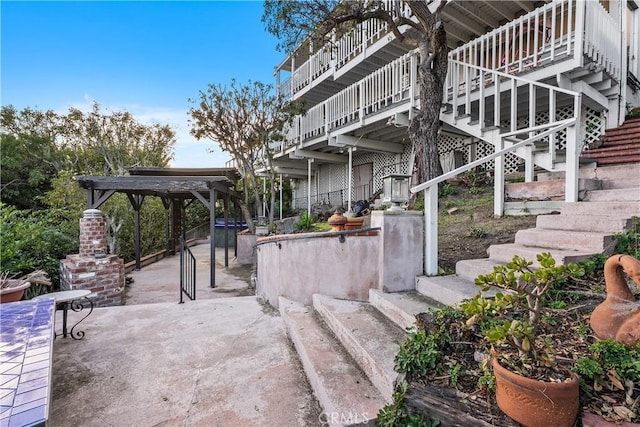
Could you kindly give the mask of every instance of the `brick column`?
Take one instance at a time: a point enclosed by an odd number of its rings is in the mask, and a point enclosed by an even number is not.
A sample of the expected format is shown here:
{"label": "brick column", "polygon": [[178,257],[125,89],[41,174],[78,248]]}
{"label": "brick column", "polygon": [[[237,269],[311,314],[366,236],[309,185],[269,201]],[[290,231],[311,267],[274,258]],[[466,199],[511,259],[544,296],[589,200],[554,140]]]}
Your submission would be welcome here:
{"label": "brick column", "polygon": [[61,289],[66,290],[85,289],[92,291],[94,303],[98,307],[120,305],[124,304],[124,296],[125,276],[123,260],[116,255],[107,255],[107,222],[102,212],[96,209],[85,210],[80,221],[79,254],[68,255],[60,264],[60,273]]}
{"label": "brick column", "polygon": [[101,211],[96,209],[88,209],[83,212],[83,216],[80,220],[79,253],[80,257],[92,257],[96,254],[107,254],[107,223],[105,218]]}

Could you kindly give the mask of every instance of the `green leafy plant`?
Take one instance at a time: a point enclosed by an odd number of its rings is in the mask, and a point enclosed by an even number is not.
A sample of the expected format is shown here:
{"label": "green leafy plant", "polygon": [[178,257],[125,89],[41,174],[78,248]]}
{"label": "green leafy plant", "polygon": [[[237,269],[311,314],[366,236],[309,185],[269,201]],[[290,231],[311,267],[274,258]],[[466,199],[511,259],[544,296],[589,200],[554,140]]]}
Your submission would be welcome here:
{"label": "green leafy plant", "polygon": [[627,346],[609,339],[595,342],[589,346],[590,353],[589,357],[582,357],[575,361],[574,369],[580,376],[583,390],[590,400],[597,393],[615,392],[609,396],[607,403],[598,409],[602,414],[617,420],[631,422],[640,418],[637,405],[638,397],[634,395],[640,383],[640,343],[633,346]]}
{"label": "green leafy plant", "polygon": [[[484,322],[485,326],[483,333],[488,342],[492,344],[498,354],[507,355],[509,349],[517,351],[517,357],[511,358],[511,362],[517,361],[517,366],[511,366],[517,371],[525,375],[532,369],[542,367],[552,368],[556,365],[553,344],[549,339],[537,336],[538,327],[543,317],[542,311],[546,292],[554,285],[570,277],[575,278],[584,276],[584,269],[574,264],[558,265],[549,253],[543,253],[536,256],[540,267],[533,269],[533,262],[517,256],[504,266],[496,266],[491,274],[477,276],[475,283],[486,291],[493,287],[499,287],[507,292],[498,292],[492,300],[479,294],[471,300],[462,304],[461,308],[470,317],[466,325],[472,325],[478,322]],[[509,316],[505,314],[509,309]]]}
{"label": "green leafy plant", "polygon": [[613,236],[616,240],[616,244],[615,253],[628,254],[636,258],[640,258],[640,219],[637,217],[632,218],[633,224],[632,228],[622,233],[617,233]]}
{"label": "green leafy plant", "polygon": [[399,372],[406,373],[408,379],[410,379],[425,375],[428,370],[436,368],[436,366],[442,359],[440,350],[442,343],[439,334],[431,334],[422,328],[409,333],[409,338],[402,344],[398,353],[395,358],[395,369]]}
{"label": "green leafy plant", "polygon": [[477,238],[482,238],[486,237],[486,232],[482,227],[472,226],[470,227],[469,228],[469,232],[472,237]]}
{"label": "green leafy plant", "polygon": [[405,405],[405,397],[408,387],[408,383],[404,381],[398,385],[397,389],[393,394],[392,398],[393,402],[381,408],[377,416],[376,425],[384,427],[436,427],[441,424],[439,420],[431,419],[422,415],[408,412]]}
{"label": "green leafy plant", "polygon": [[445,183],[440,189],[440,197],[444,197],[457,194],[458,192],[456,188],[452,185],[448,183]]}
{"label": "green leafy plant", "polygon": [[308,213],[308,212],[304,212],[300,215],[300,219],[296,222],[296,230],[301,231],[308,231],[312,229],[315,219],[314,221],[314,216]]}

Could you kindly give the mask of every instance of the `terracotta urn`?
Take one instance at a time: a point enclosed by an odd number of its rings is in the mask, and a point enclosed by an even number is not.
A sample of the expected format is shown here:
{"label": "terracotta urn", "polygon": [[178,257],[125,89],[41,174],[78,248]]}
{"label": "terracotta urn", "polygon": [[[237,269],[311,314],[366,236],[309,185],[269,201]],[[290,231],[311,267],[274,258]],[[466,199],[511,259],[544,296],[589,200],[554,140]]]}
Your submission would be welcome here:
{"label": "terracotta urn", "polygon": [[328,219],[328,224],[332,225],[331,226],[331,231],[343,231],[345,228],[345,224],[347,223],[347,219],[342,213],[340,210],[336,210],[334,214]]}
{"label": "terracotta urn", "polygon": [[20,301],[22,298],[26,289],[28,289],[31,285],[31,283],[25,280],[19,279],[5,279],[0,282],[0,303]]}
{"label": "terracotta urn", "polygon": [[501,366],[495,358],[493,363],[496,385],[496,400],[501,410],[509,417],[526,427],[572,427],[578,414],[579,406],[579,386],[578,377],[574,374],[570,381],[558,383],[541,381],[524,377]]}
{"label": "terracotta urn", "polygon": [[626,280],[625,274],[633,280],[640,287],[640,261],[629,255],[621,255],[617,254],[610,257],[606,262],[604,268],[604,273],[607,297],[592,313],[590,320],[590,324],[597,338],[602,339],[612,339],[627,345],[633,345],[640,342],[640,301],[637,301]]}

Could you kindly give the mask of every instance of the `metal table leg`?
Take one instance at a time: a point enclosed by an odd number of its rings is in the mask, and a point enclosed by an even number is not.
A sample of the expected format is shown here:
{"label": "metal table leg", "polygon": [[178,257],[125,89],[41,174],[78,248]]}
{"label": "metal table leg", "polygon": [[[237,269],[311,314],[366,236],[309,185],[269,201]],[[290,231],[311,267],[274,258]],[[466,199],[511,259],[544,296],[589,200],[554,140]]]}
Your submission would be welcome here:
{"label": "metal table leg", "polygon": [[[89,312],[76,323],[71,329],[70,334],[73,339],[78,340],[83,338],[85,334],[84,331],[80,331],[74,332],[74,330],[78,324],[88,317],[92,312],[94,307],[93,302],[90,298],[86,297],[80,299],[74,300],[70,302],[70,306],[71,310],[75,312],[79,312],[83,311],[87,307],[89,307]],[[66,328],[66,311],[63,320],[63,327]]]}

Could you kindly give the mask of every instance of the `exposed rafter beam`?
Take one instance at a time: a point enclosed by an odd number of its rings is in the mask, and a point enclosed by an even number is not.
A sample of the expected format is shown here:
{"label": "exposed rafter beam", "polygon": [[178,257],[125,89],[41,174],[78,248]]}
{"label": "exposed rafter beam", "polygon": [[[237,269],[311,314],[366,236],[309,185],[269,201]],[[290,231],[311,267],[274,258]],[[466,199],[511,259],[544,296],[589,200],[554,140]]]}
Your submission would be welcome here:
{"label": "exposed rafter beam", "polygon": [[460,14],[469,14],[474,16],[477,20],[481,22],[488,27],[492,28],[496,28],[500,24],[495,20],[491,19],[492,17],[485,13],[481,13],[478,7],[479,2],[468,2],[463,5],[456,2],[452,2],[451,7],[455,9],[455,13]]}
{"label": "exposed rafter beam", "polygon": [[527,2],[525,1],[514,0],[514,4],[515,3],[521,8],[527,12],[531,12],[533,10],[533,6]]}
{"label": "exposed rafter beam", "polygon": [[307,164],[305,160],[305,162],[293,160],[280,159],[272,160],[272,164],[274,168],[279,168],[277,167],[283,168],[304,169],[306,172],[307,168]]}
{"label": "exposed rafter beam", "polygon": [[463,43],[465,43],[469,41],[469,37],[458,32],[451,26],[447,26],[449,27],[446,27],[446,31],[447,35]]}
{"label": "exposed rafter beam", "polygon": [[307,169],[296,169],[292,168],[276,167],[275,170],[276,173],[281,174],[287,177],[301,177],[306,178],[307,176]]}
{"label": "exposed rafter beam", "polygon": [[508,11],[506,11],[502,10],[502,8],[494,6],[491,0],[487,1],[484,1],[484,4],[495,12],[502,16],[502,17],[508,21],[510,21],[514,19],[514,14]]}
{"label": "exposed rafter beam", "polygon": [[471,31],[477,35],[482,35],[487,31],[476,23],[469,19],[464,14],[460,13],[455,13],[447,12],[445,8],[442,13],[446,17],[452,21],[456,22],[460,25],[467,28]]}
{"label": "exposed rafter beam", "polygon": [[315,151],[300,149],[298,149],[289,157],[294,158],[307,158],[322,160],[327,162],[336,163],[347,163],[347,159],[345,156]]}
{"label": "exposed rafter beam", "polygon": [[381,152],[394,153],[398,154],[404,152],[404,147],[400,144],[393,143],[382,141],[345,135],[338,135],[334,138],[330,138],[329,145],[338,146],[350,146],[357,147],[360,149]]}

